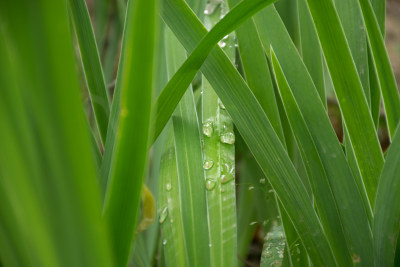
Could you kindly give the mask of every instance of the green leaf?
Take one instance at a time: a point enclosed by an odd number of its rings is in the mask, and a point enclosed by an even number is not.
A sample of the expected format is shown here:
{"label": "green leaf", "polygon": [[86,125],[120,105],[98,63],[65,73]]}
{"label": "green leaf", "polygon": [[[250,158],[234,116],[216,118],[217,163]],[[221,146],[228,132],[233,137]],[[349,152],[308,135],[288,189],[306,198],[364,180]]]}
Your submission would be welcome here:
{"label": "green leaf", "polygon": [[[299,234],[314,264],[321,265],[335,266],[336,262],[316,214],[305,189],[291,162],[261,107],[250,90],[246,85],[229,60],[220,49],[216,48],[210,53],[201,70],[211,84],[222,101],[235,124],[271,183],[289,215],[294,223]],[[168,0],[163,7],[163,18],[187,50],[192,51],[196,45],[207,32],[191,11],[178,0]]]}
{"label": "green leaf", "polygon": [[167,125],[165,133],[169,135],[162,155],[160,167],[159,193],[158,210],[160,226],[162,232],[161,237],[162,249],[166,266],[185,266],[189,265],[188,259],[187,248],[185,245],[185,235],[183,225],[183,221],[181,193],[179,185],[174,139],[172,124]]}
{"label": "green leaf", "polygon": [[[178,174],[178,186],[175,190],[179,189],[182,221],[183,225],[184,241],[187,253],[188,261],[191,266],[210,266],[209,229],[207,222],[207,205],[203,164],[199,126],[192,89],[193,88],[189,87],[176,109],[172,118]],[[174,73],[186,58],[185,51],[171,31],[167,29],[166,34],[167,67],[169,76]]]}
{"label": "green leaf", "polygon": [[84,0],[69,0],[68,2],[72,15],[81,55],[83,67],[85,72],[85,76],[97,124],[103,144],[104,144],[106,140],[107,130],[110,113],[110,105],[108,93],[106,88],[98,51],[88,11]]}
{"label": "green leaf", "polygon": [[300,33],[301,35],[300,41],[301,49],[301,53],[303,61],[306,66],[309,73],[312,78],[316,88],[323,103],[326,108],[326,97],[324,81],[324,71],[322,53],[317,34],[307,5],[306,0],[299,0],[298,4],[299,14]]}
{"label": "green leaf", "polygon": [[400,181],[399,177],[400,171],[400,131],[397,130],[386,156],[386,160],[380,179],[377,192],[373,231],[374,237],[374,248],[375,262],[376,266],[394,266],[394,262],[400,227],[400,197],[399,193],[400,187]]}
{"label": "green leaf", "polygon": [[[360,256],[364,265],[373,262],[372,253],[372,239],[368,222],[368,218],[363,208],[363,204],[360,195],[353,193],[356,188],[355,183],[348,182],[345,189],[344,182],[338,177],[332,177],[332,175],[328,178],[323,166],[321,159],[322,157],[326,163],[331,158],[341,157],[344,162],[344,153],[327,155],[321,154],[321,158],[313,141],[310,133],[298,107],[291,89],[288,84],[277,59],[273,51],[271,51],[271,56],[276,78],[283,103],[291,126],[302,154],[313,189],[316,204],[319,216],[334,250],[337,259],[340,266],[352,265],[351,256],[356,255]],[[351,208],[347,207],[351,204]]]}
{"label": "green leaf", "polygon": [[97,176],[86,119],[84,114],[75,66],[72,42],[69,28],[67,7],[64,1],[32,1],[0,2],[0,78],[0,119],[1,123],[0,142],[2,149],[0,156],[0,232],[2,248],[0,253],[3,266],[114,266],[108,242],[108,231],[101,219],[101,207]]}
{"label": "green leaf", "polygon": [[368,106],[358,74],[348,45],[335,8],[331,0],[327,1],[307,0],[318,34],[327,64],[334,86],[343,117],[360,171],[367,191],[370,202],[373,208],[378,178],[384,161],[383,156],[373,121],[369,112]]}
{"label": "green leaf", "polygon": [[371,4],[368,0],[359,0],[359,3],[362,10],[364,21],[372,56],[372,60],[374,64],[381,90],[384,106],[386,113],[386,120],[387,120],[390,138],[392,138],[399,122],[400,118],[400,99],[396,82],[389,58],[385,46],[384,40],[380,30],[379,25],[373,10]]}
{"label": "green leaf", "polygon": [[112,239],[113,251],[118,265],[126,265],[134,235],[138,209],[140,201],[142,183],[145,172],[148,150],[149,132],[153,74],[153,61],[155,41],[156,9],[156,1],[140,0],[132,0],[128,3],[127,22],[124,34],[123,47],[125,49],[118,72],[118,78],[116,86],[121,92],[114,97],[120,97],[121,105],[116,140],[115,154],[105,201],[104,216],[109,226]]}

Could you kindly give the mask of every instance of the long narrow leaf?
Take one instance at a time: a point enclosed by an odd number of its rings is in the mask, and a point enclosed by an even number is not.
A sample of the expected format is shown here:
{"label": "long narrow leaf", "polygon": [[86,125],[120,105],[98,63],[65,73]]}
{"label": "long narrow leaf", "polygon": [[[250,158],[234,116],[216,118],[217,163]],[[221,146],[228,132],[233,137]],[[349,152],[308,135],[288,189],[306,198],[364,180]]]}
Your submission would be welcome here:
{"label": "long narrow leaf", "polygon": [[386,156],[386,161],[381,176],[377,192],[374,225],[373,229],[374,239],[374,248],[375,262],[376,266],[394,266],[396,247],[398,240],[400,228],[400,194],[398,193],[400,189],[400,152],[400,132],[398,129]]}
{"label": "long narrow leaf", "polygon": [[134,236],[143,178],[147,161],[150,118],[150,111],[152,95],[153,62],[156,16],[156,0],[131,0],[128,5],[127,18],[127,24],[124,35],[124,49],[126,49],[118,74],[120,78],[116,86],[121,88],[121,108],[116,142],[115,159],[108,188],[104,210],[104,216],[109,225],[112,239],[113,251],[118,265],[125,265],[128,260],[132,241]]}
{"label": "long narrow leaf", "polygon": [[108,93],[106,88],[98,51],[88,11],[84,0],[69,0],[68,2],[72,15],[79,46],[86,79],[97,124],[103,144],[105,144],[110,111],[110,105]]}
{"label": "long narrow leaf", "polygon": [[[210,266],[209,235],[208,237],[209,228],[207,221],[207,206],[205,184],[201,146],[199,123],[196,112],[192,88],[189,88],[184,95],[176,109],[172,118],[178,174],[178,183],[182,213],[183,231],[189,266]],[[186,56],[183,48],[170,30],[166,28],[166,38],[167,66],[169,77],[173,74],[184,60]]]}

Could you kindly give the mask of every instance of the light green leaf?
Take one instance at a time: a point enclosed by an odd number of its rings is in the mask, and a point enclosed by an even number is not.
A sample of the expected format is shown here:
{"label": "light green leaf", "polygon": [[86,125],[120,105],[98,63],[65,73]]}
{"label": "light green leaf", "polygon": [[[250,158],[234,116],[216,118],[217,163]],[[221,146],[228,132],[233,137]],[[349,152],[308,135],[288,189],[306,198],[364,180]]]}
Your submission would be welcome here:
{"label": "light green leaf", "polygon": [[148,148],[151,102],[152,97],[153,63],[155,40],[156,10],[156,0],[132,0],[128,3],[127,20],[127,26],[124,33],[123,55],[118,72],[118,78],[116,86],[121,92],[114,97],[121,97],[121,106],[116,139],[115,154],[106,196],[104,210],[104,218],[108,223],[112,240],[113,250],[118,265],[126,265],[129,257],[131,245],[134,236],[143,179],[145,172]]}

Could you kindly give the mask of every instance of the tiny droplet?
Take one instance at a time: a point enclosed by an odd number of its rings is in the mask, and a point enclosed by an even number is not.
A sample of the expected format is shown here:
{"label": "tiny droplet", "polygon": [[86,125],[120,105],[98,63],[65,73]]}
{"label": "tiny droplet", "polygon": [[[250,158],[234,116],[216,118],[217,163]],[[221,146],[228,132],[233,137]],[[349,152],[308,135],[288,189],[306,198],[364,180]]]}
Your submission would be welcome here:
{"label": "tiny droplet", "polygon": [[206,170],[208,170],[212,168],[214,164],[213,160],[205,160],[203,164],[203,168]]}
{"label": "tiny droplet", "polygon": [[161,223],[161,224],[165,221],[168,216],[168,209],[166,206],[161,212],[159,218],[159,223]]}
{"label": "tiny droplet", "polygon": [[232,174],[224,174],[222,175],[221,176],[221,183],[224,184],[229,182],[230,181],[234,179],[234,175]]}
{"label": "tiny droplet", "polygon": [[216,180],[214,179],[209,178],[207,179],[206,180],[206,189],[209,191],[213,190],[216,186]]}
{"label": "tiny droplet", "polygon": [[166,189],[168,192],[171,191],[172,187],[173,186],[169,183],[166,184]]}
{"label": "tiny droplet", "polygon": [[204,122],[203,125],[203,134],[207,136],[207,137],[211,137],[213,134],[213,123],[209,121],[208,122]]}
{"label": "tiny droplet", "polygon": [[235,142],[235,136],[232,132],[229,132],[225,133],[220,136],[220,140],[222,143],[229,144],[234,144]]}

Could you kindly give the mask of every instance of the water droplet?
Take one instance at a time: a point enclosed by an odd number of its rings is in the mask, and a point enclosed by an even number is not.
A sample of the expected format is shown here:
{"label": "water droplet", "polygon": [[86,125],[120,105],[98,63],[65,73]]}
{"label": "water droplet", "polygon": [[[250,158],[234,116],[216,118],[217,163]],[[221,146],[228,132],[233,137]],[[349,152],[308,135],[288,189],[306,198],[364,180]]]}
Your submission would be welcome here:
{"label": "water droplet", "polygon": [[222,40],[227,40],[225,39],[229,38],[229,35],[225,35],[227,36],[224,36]]}
{"label": "water droplet", "polygon": [[165,221],[168,216],[168,209],[166,206],[161,212],[159,218],[159,223],[161,223],[161,224]]}
{"label": "water droplet", "polygon": [[211,3],[207,3],[206,7],[204,11],[205,16],[206,15],[210,15],[213,14],[220,3],[219,1],[211,1]]}
{"label": "water droplet", "polygon": [[212,244],[211,243],[207,246],[212,247]]}
{"label": "water droplet", "polygon": [[210,191],[213,190],[216,186],[216,180],[214,179],[209,178],[207,179],[206,180],[206,189]]}
{"label": "water droplet", "polygon": [[235,44],[234,47],[238,47],[238,44]]}
{"label": "water droplet", "polygon": [[224,48],[226,45],[226,43],[222,41],[219,41],[218,44],[221,48]]}
{"label": "water droplet", "polygon": [[220,108],[225,110],[225,107],[221,100],[219,100],[219,104]]}
{"label": "water droplet", "polygon": [[225,133],[220,136],[220,140],[222,143],[229,144],[234,144],[235,142],[235,136],[232,132],[229,132]]}
{"label": "water droplet", "polygon": [[171,191],[172,187],[173,186],[169,183],[166,184],[166,189],[168,192]]}
{"label": "water droplet", "polygon": [[207,137],[211,137],[213,134],[213,123],[209,121],[208,122],[204,122],[203,125],[203,134],[207,136]]}
{"label": "water droplet", "polygon": [[203,164],[203,168],[206,170],[208,170],[212,168],[214,164],[213,160],[205,160]]}
{"label": "water droplet", "polygon": [[167,244],[167,240],[165,238],[162,243],[164,246]]}
{"label": "water droplet", "polygon": [[221,175],[221,183],[224,184],[229,182],[234,179],[234,175],[229,173],[230,174],[225,174]]}
{"label": "water droplet", "polygon": [[250,222],[249,225],[252,226],[258,223],[257,221],[252,221],[254,222]]}
{"label": "water droplet", "polygon": [[249,186],[248,189],[250,191],[254,189],[256,187],[252,186]]}
{"label": "water droplet", "polygon": [[265,178],[261,178],[259,181],[260,184],[265,184],[266,180]]}

